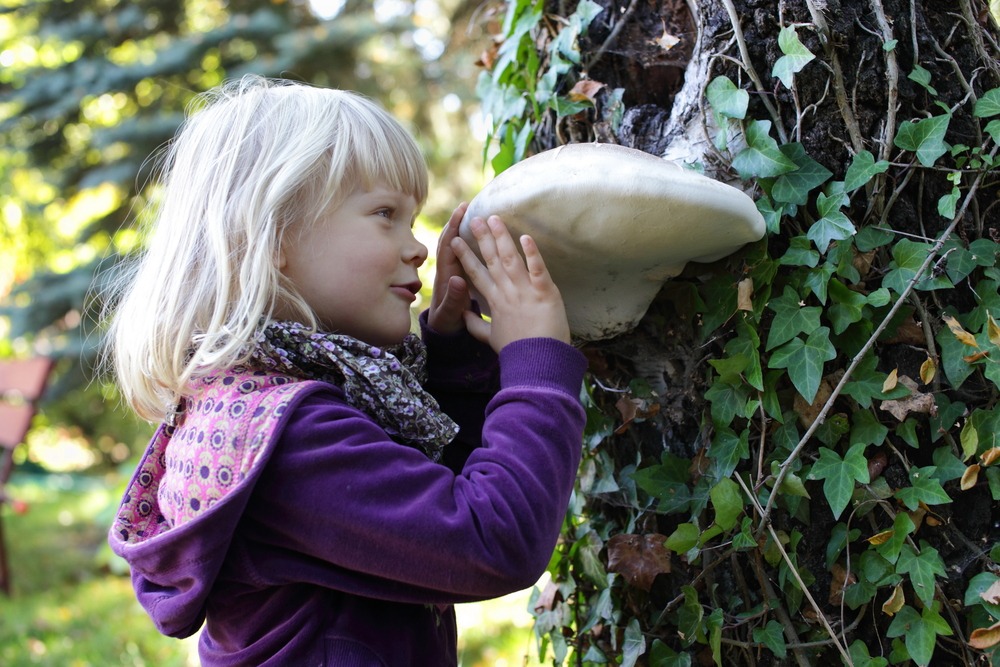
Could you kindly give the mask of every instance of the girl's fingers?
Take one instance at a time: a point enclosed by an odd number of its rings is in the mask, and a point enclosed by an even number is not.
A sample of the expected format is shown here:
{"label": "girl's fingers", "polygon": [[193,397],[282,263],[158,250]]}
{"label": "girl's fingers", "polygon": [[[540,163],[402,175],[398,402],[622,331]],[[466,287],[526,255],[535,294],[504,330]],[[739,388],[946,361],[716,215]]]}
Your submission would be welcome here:
{"label": "girl's fingers", "polygon": [[524,253],[525,263],[530,277],[535,281],[542,279],[549,279],[547,267],[533,238],[527,235],[522,235],[519,240]]}
{"label": "girl's fingers", "polygon": [[490,344],[491,335],[492,333],[491,324],[483,319],[477,314],[471,311],[464,311],[464,319],[466,328],[470,335],[480,342],[486,344]]}

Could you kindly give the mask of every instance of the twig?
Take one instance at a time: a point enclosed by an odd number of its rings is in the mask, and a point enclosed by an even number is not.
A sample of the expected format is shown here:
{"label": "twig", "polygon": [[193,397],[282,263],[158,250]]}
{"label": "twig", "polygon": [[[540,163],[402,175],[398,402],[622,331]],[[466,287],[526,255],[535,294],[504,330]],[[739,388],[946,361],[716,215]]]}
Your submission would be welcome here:
{"label": "twig", "polygon": [[[892,149],[896,128],[896,115],[898,100],[898,91],[899,69],[895,48],[885,51],[885,58],[887,82],[887,114],[881,140],[882,147],[880,153],[880,160],[888,160]],[[885,15],[881,0],[872,0],[871,4],[884,43],[890,42],[893,37],[893,31]]]}
{"label": "twig", "polygon": [[820,40],[833,71],[834,79],[834,93],[846,128],[850,137],[855,153],[861,152],[864,148],[862,134],[856,118],[848,103],[846,87],[842,68],[831,36],[829,27],[821,10],[814,0],[807,0],[806,3],[818,32]]}
{"label": "twig", "polygon": [[[768,529],[775,544],[793,577],[819,618],[821,623],[849,667],[853,667],[853,663],[848,652],[839,639],[822,610],[812,596],[796,567],[781,544],[777,534],[772,526],[768,524]],[[797,643],[798,639],[790,619],[782,606],[778,605],[774,608],[780,622],[785,626],[786,636]],[[738,475],[733,475],[759,514],[763,511],[756,497],[746,485],[742,478]],[[768,580],[762,576],[762,583],[767,589],[768,599],[776,599]],[[800,665],[809,664],[803,652],[795,651],[796,659]]]}

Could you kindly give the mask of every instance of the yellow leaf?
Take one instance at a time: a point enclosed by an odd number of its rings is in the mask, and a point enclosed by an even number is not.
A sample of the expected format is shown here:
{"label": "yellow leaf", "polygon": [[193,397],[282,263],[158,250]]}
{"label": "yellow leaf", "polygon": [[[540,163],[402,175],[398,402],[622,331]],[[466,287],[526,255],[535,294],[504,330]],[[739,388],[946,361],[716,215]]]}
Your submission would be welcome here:
{"label": "yellow leaf", "polygon": [[921,381],[925,384],[930,384],[933,380],[936,374],[937,367],[936,364],[932,358],[928,357],[923,363],[920,368],[920,375]]}
{"label": "yellow leaf", "polygon": [[898,612],[905,604],[905,595],[901,585],[897,583],[892,594],[882,605],[882,611],[887,615],[891,616]]}
{"label": "yellow leaf", "polygon": [[741,280],[738,284],[738,296],[737,309],[743,311],[752,311],[753,307],[751,298],[754,286],[752,278],[748,278]]}
{"label": "yellow leaf", "polygon": [[890,529],[885,531],[880,532],[866,539],[871,544],[877,546],[885,543],[893,536],[894,530]]}
{"label": "yellow leaf", "polygon": [[992,647],[1000,643],[1000,622],[998,622],[988,628],[979,628],[972,631],[969,638],[969,644],[974,648],[984,650]]}
{"label": "yellow leaf", "polygon": [[948,315],[944,315],[943,319],[955,337],[965,345],[977,348],[979,347],[973,335],[964,329],[956,319]]}
{"label": "yellow leaf", "polygon": [[1000,347],[1000,326],[988,312],[988,338],[993,345]]}
{"label": "yellow leaf", "polygon": [[884,382],[882,389],[883,393],[886,393],[892,390],[897,386],[898,380],[898,368],[891,370]]}
{"label": "yellow leaf", "polygon": [[967,467],[961,478],[960,488],[964,491],[969,489],[975,486],[978,480],[978,474],[980,470],[980,466],[975,463]]}
{"label": "yellow leaf", "polygon": [[1000,457],[1000,447],[993,447],[983,452],[980,458],[983,466],[988,466],[996,462]]}

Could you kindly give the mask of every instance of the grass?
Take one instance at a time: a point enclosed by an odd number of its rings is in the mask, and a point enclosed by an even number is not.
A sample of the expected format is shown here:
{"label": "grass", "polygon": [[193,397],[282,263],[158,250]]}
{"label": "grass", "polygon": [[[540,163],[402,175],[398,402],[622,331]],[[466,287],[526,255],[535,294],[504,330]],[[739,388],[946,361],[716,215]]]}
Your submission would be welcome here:
{"label": "grass", "polygon": [[[104,538],[120,497],[123,480],[115,476],[96,477],[79,474],[52,474],[16,471],[7,489],[9,497],[28,505],[23,513],[15,512],[9,503],[0,506],[14,589],[10,599],[0,594],[0,665],[7,667],[37,666],[66,667],[196,667],[195,639],[180,641],[159,635],[135,599],[124,563],[111,554]],[[525,609],[528,593],[520,593],[496,600],[458,607],[462,667],[530,665],[526,656],[535,655],[530,616]]]}

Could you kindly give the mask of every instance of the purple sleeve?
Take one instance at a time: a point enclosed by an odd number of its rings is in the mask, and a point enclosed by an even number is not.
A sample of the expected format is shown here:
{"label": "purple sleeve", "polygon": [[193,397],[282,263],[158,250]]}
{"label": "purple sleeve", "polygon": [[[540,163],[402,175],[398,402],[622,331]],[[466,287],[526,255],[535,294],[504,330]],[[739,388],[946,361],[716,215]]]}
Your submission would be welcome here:
{"label": "purple sleeve", "polygon": [[481,446],[472,452],[459,474],[426,458],[419,450],[393,442],[369,417],[345,404],[337,389],[307,398],[297,409],[256,489],[245,519],[246,554],[264,584],[281,584],[305,581],[361,595],[408,602],[449,603],[497,596],[532,585],[547,565],[560,530],[579,463],[584,415],[578,396],[586,361],[574,348],[551,339],[527,339],[511,344],[500,353],[501,389],[487,405]]}

